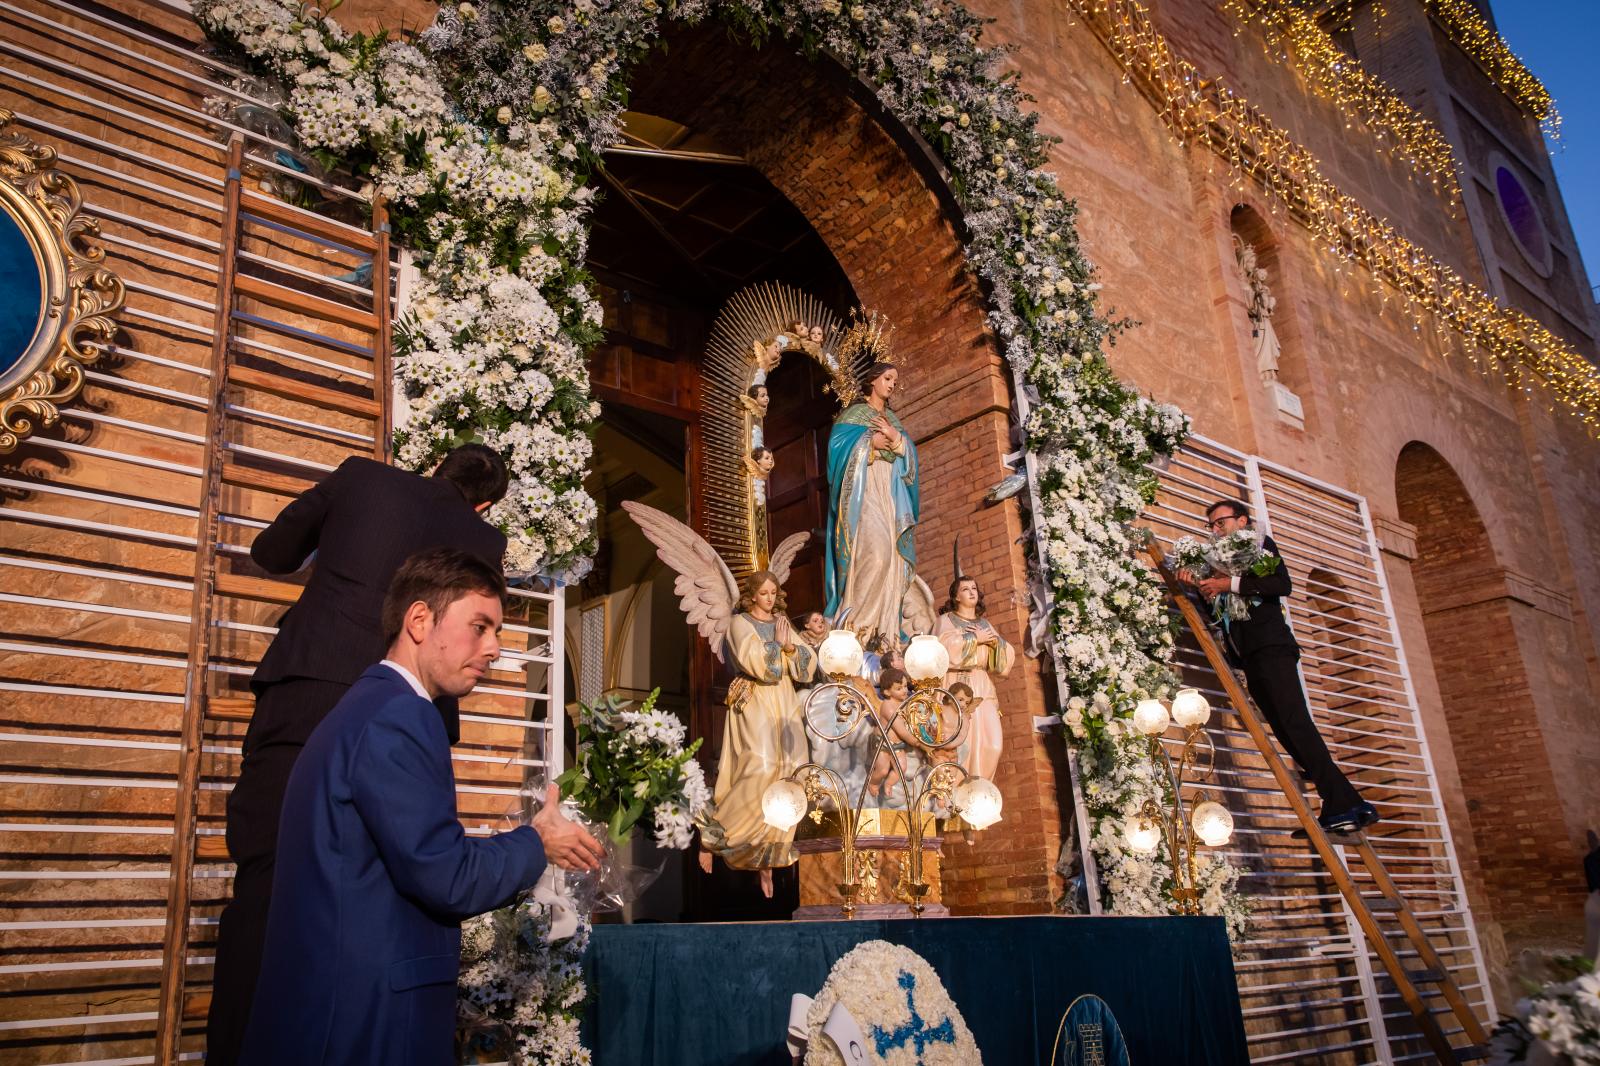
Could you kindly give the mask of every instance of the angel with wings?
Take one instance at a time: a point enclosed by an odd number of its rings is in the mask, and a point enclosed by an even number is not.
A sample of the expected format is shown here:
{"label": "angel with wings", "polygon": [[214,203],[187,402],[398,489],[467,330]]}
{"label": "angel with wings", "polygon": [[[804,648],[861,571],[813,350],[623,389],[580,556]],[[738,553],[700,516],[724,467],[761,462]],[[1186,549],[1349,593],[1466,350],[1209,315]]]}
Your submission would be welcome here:
{"label": "angel with wings", "polygon": [[658,557],[678,574],[674,587],[690,625],[696,626],[720,661],[728,663],[738,675],[729,690],[729,705],[710,815],[701,825],[702,865],[709,872],[711,854],[719,855],[731,868],[761,870],[762,890],[772,894],[772,869],[795,863],[794,829],[779,830],[765,823],[761,800],[768,787],[807,761],[808,751],[801,699],[794,686],[814,680],[816,653],[795,632],[786,615],[783,590],[793,561],[810,534],[799,533],[785,539],[772,554],[766,569],[753,572],[740,585],[713,547],[683,523],[656,509],[629,500],[622,505],[658,550]]}

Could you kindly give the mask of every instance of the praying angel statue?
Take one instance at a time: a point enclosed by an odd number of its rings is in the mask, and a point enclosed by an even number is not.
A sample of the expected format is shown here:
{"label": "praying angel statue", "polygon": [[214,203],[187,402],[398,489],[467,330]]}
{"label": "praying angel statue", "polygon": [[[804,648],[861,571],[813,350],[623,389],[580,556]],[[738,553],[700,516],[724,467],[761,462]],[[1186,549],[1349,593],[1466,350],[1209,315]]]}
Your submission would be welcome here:
{"label": "praying angel statue", "polygon": [[629,500],[621,504],[657,549],[659,558],[677,573],[674,588],[689,624],[697,627],[719,660],[729,664],[737,674],[728,691],[728,707],[712,802],[700,824],[702,868],[709,872],[713,853],[734,869],[759,870],[763,894],[772,896],[772,869],[795,863],[794,828],[776,829],[765,821],[761,799],[769,786],[807,762],[808,750],[801,699],[795,686],[815,679],[816,652],[794,632],[785,613],[784,586],[794,559],[810,535],[802,531],[785,539],[771,555],[766,568],[748,574],[741,585],[711,545],[686,525],[662,511]]}

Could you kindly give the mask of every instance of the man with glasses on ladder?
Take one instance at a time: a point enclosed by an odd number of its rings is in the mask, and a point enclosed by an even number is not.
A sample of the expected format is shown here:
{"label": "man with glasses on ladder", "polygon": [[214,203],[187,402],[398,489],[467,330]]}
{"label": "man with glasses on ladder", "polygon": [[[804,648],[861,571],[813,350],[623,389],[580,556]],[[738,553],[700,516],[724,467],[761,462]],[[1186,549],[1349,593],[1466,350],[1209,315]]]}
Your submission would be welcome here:
{"label": "man with glasses on ladder", "polygon": [[[1199,591],[1209,604],[1220,595],[1243,596],[1250,605],[1248,617],[1223,622],[1223,646],[1229,661],[1243,672],[1249,694],[1304,777],[1311,782],[1323,804],[1318,820],[1329,833],[1354,833],[1377,821],[1380,816],[1372,804],[1364,801],[1334,761],[1312,719],[1298,672],[1300,649],[1288,625],[1282,601],[1291,594],[1291,578],[1272,537],[1263,538],[1262,550],[1279,561],[1270,573],[1217,574],[1199,579],[1185,571],[1178,576]],[[1207,525],[1214,540],[1254,526],[1249,508],[1242,501],[1220,500],[1207,507]],[[1296,830],[1293,836],[1304,837],[1304,830]]]}

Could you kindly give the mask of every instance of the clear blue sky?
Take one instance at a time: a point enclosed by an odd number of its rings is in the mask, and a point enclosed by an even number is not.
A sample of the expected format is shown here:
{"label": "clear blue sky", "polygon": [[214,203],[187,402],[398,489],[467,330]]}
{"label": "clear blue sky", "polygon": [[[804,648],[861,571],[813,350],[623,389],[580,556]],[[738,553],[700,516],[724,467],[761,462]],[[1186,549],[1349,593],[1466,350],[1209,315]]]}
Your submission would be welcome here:
{"label": "clear blue sky", "polygon": [[1600,284],[1600,68],[1600,0],[1490,0],[1496,21],[1504,38],[1552,94],[1563,120],[1561,143],[1555,146],[1552,156],[1565,203],[1592,286]]}

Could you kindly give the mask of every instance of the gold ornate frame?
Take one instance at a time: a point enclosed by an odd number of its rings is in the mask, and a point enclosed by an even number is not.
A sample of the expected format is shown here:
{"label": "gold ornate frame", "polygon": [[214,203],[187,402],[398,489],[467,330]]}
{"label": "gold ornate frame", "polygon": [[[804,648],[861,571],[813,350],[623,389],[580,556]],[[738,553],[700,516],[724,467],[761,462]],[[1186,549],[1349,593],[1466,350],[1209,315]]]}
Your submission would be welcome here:
{"label": "gold ornate frame", "polygon": [[15,113],[0,107],[0,209],[19,226],[31,246],[41,274],[42,292],[39,320],[31,343],[14,365],[0,373],[0,454],[9,453],[38,429],[53,426],[60,418],[60,408],[78,397],[85,383],[85,368],[100,357],[99,344],[111,343],[117,329],[114,316],[124,304],[125,289],[120,277],[104,266],[105,251],[95,240],[99,234],[99,221],[81,214],[82,196],[75,181],[56,169],[56,149],[35,142],[25,134],[9,129]]}
{"label": "gold ornate frame", "polygon": [[843,333],[840,320],[821,300],[789,285],[765,281],[736,292],[724,306],[713,325],[702,367],[703,388],[701,421],[704,443],[706,537],[738,578],[766,566],[769,552],[766,505],[747,460],[764,421],[744,402],[748,388],[765,381],[786,354],[797,351],[815,360],[832,374],[837,370],[837,349]]}

